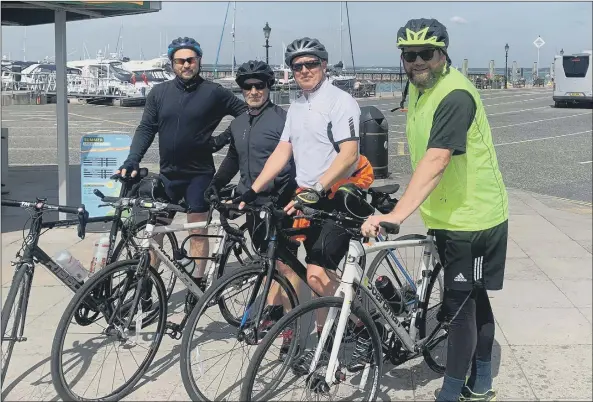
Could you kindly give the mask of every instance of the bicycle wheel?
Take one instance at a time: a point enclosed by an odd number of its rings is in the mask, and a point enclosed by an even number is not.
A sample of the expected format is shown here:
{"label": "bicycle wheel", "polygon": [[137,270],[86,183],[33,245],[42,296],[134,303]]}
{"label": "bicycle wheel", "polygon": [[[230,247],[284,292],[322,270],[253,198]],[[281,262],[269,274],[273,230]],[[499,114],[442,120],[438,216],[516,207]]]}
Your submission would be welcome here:
{"label": "bicycle wheel", "polygon": [[[9,292],[1,313],[1,328],[2,340],[1,344],[2,354],[2,365],[1,378],[0,382],[3,384],[5,379],[13,349],[18,335],[21,322],[24,318],[25,311],[23,311],[25,299],[30,288],[29,278],[27,275],[27,268],[21,267],[15,272]],[[5,332],[9,327],[9,321],[12,316],[13,322],[9,333]],[[16,300],[16,310],[13,315],[13,308]]]}
{"label": "bicycle wheel", "polygon": [[[444,289],[442,286],[442,275],[439,275],[443,267],[438,263],[433,267],[433,271],[428,284],[426,295],[420,306],[420,314],[418,326],[418,330],[419,339],[422,339],[430,335],[439,323],[438,313],[442,304]],[[429,367],[437,373],[442,374],[445,372],[445,368],[447,356],[447,339],[448,333],[441,328],[435,337],[423,351],[423,357]],[[440,283],[440,286],[437,303],[432,305],[434,285]],[[442,349],[436,348],[441,343]]]}
{"label": "bicycle wheel", "polygon": [[[141,278],[136,276],[138,260],[116,262],[104,268],[89,279],[75,295],[66,308],[60,320],[53,340],[51,354],[51,373],[54,386],[59,396],[64,400],[90,400],[117,401],[123,399],[150,366],[157,352],[165,331],[167,308],[165,288],[161,278],[153,267],[149,267],[145,274]],[[89,309],[89,305],[102,314],[94,320],[80,323],[72,319],[75,314],[81,310]],[[156,304],[159,316],[149,322],[143,312]],[[123,374],[125,383],[116,387],[115,377],[119,373]],[[115,282],[121,277],[124,285],[111,288],[104,285]],[[113,347],[107,347],[104,353],[97,350],[110,340],[114,341]],[[74,324],[76,333],[67,339],[67,331],[71,324]],[[104,370],[103,363],[114,362],[114,368]],[[95,390],[106,395],[90,396],[86,393]],[[150,297],[145,298],[145,288],[150,285],[151,291]],[[139,292],[138,305],[132,305],[138,291]],[[149,353],[143,358],[135,356],[146,351]],[[79,338],[89,334],[89,340],[85,341]],[[125,328],[125,324],[129,321],[135,325]],[[138,289],[138,280],[143,281],[142,286]],[[105,335],[105,341],[96,339]],[[101,382],[104,376],[109,378],[105,379],[106,384]],[[127,363],[121,361],[131,356]],[[66,379],[67,375],[73,377],[71,381]],[[92,359],[94,353],[98,355],[96,359]],[[110,354],[115,350],[115,358]],[[128,372],[136,368],[132,374]]]}
{"label": "bicycle wheel", "polygon": [[[139,241],[146,226],[148,219],[139,222],[130,227],[125,231],[122,230],[122,235],[113,252],[113,262],[118,261],[135,259],[139,249]],[[176,282],[177,277],[168,269],[157,269],[160,267],[155,267],[162,278],[166,288],[167,301],[173,292]],[[162,244],[164,252],[172,257],[175,251],[179,250],[179,245],[175,233],[165,233]],[[164,225],[167,223],[160,221],[156,224]]]}
{"label": "bicycle wheel", "polygon": [[[249,346],[254,344],[252,328],[255,315],[262,303],[266,301],[266,295],[259,294],[250,308],[246,310],[246,305],[254,291],[263,293],[264,283],[263,279],[258,289],[249,290],[258,278],[264,278],[267,272],[262,265],[254,264],[226,274],[214,283],[199,300],[188,320],[183,336],[180,359],[182,379],[187,392],[192,400],[237,400],[240,390],[234,389],[240,384],[244,375],[245,361],[255,349]],[[287,296],[291,309],[298,305],[298,297],[290,282],[279,273],[275,272],[272,284],[277,283]],[[245,333],[238,333],[237,330],[245,313]],[[211,307],[216,307],[218,304],[222,317],[218,317]],[[216,370],[215,365],[221,361],[227,365]],[[225,299],[225,309],[219,307],[221,299]],[[262,316],[262,322],[268,321],[268,317]],[[195,373],[196,366],[201,373]],[[193,355],[197,361],[192,363]],[[220,389],[222,394],[217,394]]]}
{"label": "bicycle wheel", "polygon": [[[318,339],[316,335],[312,336],[315,340],[302,340],[302,336],[310,336],[315,331],[317,314],[310,314],[316,310],[336,311],[333,327],[330,331],[330,336],[335,333],[344,299],[336,297],[324,297],[314,299],[295,308],[276,324],[264,338],[256,350],[246,371],[240,401],[263,400],[295,400],[300,397],[330,400],[334,397],[343,400],[359,399],[365,401],[376,400],[378,383],[382,368],[382,352],[381,339],[378,329],[369,312],[363,308],[359,302],[355,301],[350,305],[350,317],[355,317],[358,323],[355,327],[351,321],[346,327],[340,347],[344,346],[345,350],[338,353],[338,364],[336,372],[332,374],[333,382],[328,385],[325,381],[333,339],[327,340],[314,372],[309,372]],[[281,367],[278,373],[272,373],[273,365],[278,362],[277,353],[273,350],[270,357],[266,357],[267,351],[278,348],[277,339],[286,330],[294,330],[287,357],[280,363]],[[351,373],[347,368],[355,358],[355,342],[348,341],[364,335],[367,343],[365,368]],[[288,386],[302,384],[302,390],[287,391]],[[261,391],[256,386],[256,379],[267,383]],[[353,394],[347,396],[341,391],[345,388],[355,390]],[[263,373],[258,375],[260,368]]]}
{"label": "bicycle wheel", "polygon": [[[379,251],[369,267],[367,272],[367,276],[374,284],[375,277],[379,275],[386,275],[392,282],[395,288],[400,292],[400,300],[405,300],[405,306],[402,302],[402,313],[410,308],[405,307],[412,305],[415,301],[417,283],[421,280],[421,272],[424,247],[423,243],[415,245],[395,246],[394,248]],[[415,240],[426,241],[426,236],[418,234],[408,234],[394,239],[393,241]],[[440,276],[438,279],[442,289],[442,280]],[[433,260],[433,271],[435,262]]]}

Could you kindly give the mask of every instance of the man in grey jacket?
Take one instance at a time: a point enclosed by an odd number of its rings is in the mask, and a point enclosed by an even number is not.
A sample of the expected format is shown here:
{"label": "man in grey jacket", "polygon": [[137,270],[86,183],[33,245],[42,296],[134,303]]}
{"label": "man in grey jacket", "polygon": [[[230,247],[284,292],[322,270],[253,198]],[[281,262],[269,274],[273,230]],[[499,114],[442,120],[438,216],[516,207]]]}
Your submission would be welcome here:
{"label": "man in grey jacket", "polygon": [[[249,61],[239,67],[235,80],[242,89],[248,110],[234,119],[226,130],[220,136],[211,138],[212,151],[216,151],[226,144],[230,143],[228,152],[216,173],[210,185],[205,191],[205,198],[209,201],[218,197],[218,191],[230,182],[238,172],[240,177],[236,192],[240,195],[249,190],[261,172],[270,154],[275,150],[284,129],[287,113],[284,109],[274,104],[269,98],[270,90],[275,81],[273,70],[263,61]],[[291,201],[297,187],[295,178],[296,174],[294,162],[291,160],[283,169],[276,179],[258,194],[257,204],[274,202],[277,208],[282,208]],[[290,308],[289,302],[274,282],[268,296],[266,309],[261,327],[262,334],[283,316],[284,310]],[[258,217],[247,215],[248,228],[254,245],[263,252],[267,246],[264,242],[265,228]],[[290,267],[278,260],[278,269],[289,279],[298,294],[300,279]],[[287,219],[286,225],[292,226],[292,219]]]}

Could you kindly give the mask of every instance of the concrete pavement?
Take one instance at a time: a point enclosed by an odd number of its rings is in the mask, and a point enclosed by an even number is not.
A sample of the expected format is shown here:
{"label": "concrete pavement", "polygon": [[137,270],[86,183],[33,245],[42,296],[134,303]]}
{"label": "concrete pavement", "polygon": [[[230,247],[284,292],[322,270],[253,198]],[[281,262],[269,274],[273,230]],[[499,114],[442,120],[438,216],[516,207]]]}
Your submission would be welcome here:
{"label": "concrete pavement", "polygon": [[[494,384],[500,400],[590,400],[592,392],[592,210],[590,204],[565,200],[509,188],[510,219],[506,278],[503,290],[489,293],[497,324],[493,356]],[[55,400],[56,394],[51,382],[49,358],[57,322],[73,294],[42,267],[37,267],[30,301],[25,334],[29,341],[16,345],[2,393],[2,400]],[[179,351],[180,342],[165,336],[150,370],[127,400],[189,400],[180,376]],[[420,358],[397,367],[386,366],[381,382],[380,398],[386,400],[432,400],[434,389],[440,386],[442,379],[431,371]],[[4,301],[13,272],[10,262],[21,245],[25,214],[12,208],[2,207],[2,293]],[[99,234],[88,234],[85,240],[79,241],[73,229],[55,229],[43,236],[39,244],[50,255],[66,247],[87,266],[91,260],[93,243]],[[40,194],[53,198],[52,190],[30,185],[13,189],[10,198],[29,200]],[[35,176],[36,183],[43,183],[52,172],[10,170],[11,181],[23,183]],[[424,232],[416,213],[404,226],[404,232]],[[177,300],[175,317],[182,309],[182,300]],[[183,287],[178,285],[180,298],[184,293]],[[81,357],[73,354],[68,356],[75,360]]]}

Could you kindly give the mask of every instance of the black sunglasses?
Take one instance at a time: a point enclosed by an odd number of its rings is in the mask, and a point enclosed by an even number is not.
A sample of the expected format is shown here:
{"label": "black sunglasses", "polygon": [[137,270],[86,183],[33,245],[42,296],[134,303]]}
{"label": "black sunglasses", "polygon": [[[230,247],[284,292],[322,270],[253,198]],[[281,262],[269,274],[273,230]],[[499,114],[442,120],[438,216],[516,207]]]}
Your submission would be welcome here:
{"label": "black sunglasses", "polygon": [[317,67],[321,65],[321,61],[317,60],[315,61],[308,61],[300,63],[295,63],[291,65],[291,69],[298,72],[302,71],[303,66],[310,70]]}
{"label": "black sunglasses", "polygon": [[432,48],[433,49],[426,49],[419,52],[410,51],[406,51],[402,53],[402,56],[405,61],[409,63],[415,62],[418,56],[420,56],[421,57],[423,61],[429,61],[433,59],[434,55],[436,49]]}
{"label": "black sunglasses", "polygon": [[264,82],[259,82],[257,83],[243,83],[240,85],[241,89],[245,90],[246,91],[250,91],[254,86],[256,90],[262,90],[266,88],[267,86],[268,85]]}
{"label": "black sunglasses", "polygon": [[173,61],[176,65],[184,65],[186,62],[190,64],[190,65],[193,64],[197,63],[198,59],[197,57],[190,57],[186,58],[174,58]]}

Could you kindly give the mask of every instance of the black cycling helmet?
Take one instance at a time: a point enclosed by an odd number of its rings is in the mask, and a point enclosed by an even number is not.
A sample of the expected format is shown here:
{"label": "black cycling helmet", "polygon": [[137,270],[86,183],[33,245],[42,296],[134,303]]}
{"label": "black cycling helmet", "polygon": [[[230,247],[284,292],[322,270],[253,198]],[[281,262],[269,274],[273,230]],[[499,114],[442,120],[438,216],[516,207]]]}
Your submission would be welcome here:
{"label": "black cycling helmet", "polygon": [[169,59],[172,59],[176,51],[182,49],[189,49],[193,50],[197,53],[199,57],[202,57],[203,53],[201,49],[200,44],[192,38],[186,37],[182,38],[180,37],[175,39],[169,44],[167,52]]}
{"label": "black cycling helmet", "polygon": [[410,46],[430,46],[445,49],[449,46],[449,38],[446,27],[437,20],[435,19],[422,19],[410,19],[405,25],[398,30],[397,37],[397,47],[400,48]]}
{"label": "black cycling helmet", "polygon": [[237,69],[236,76],[236,82],[240,87],[247,79],[254,78],[260,79],[262,81],[267,83],[268,87],[271,87],[275,82],[275,77],[273,71],[268,64],[262,61],[252,60],[244,63]]}
{"label": "black cycling helmet", "polygon": [[340,186],[336,191],[334,196],[335,204],[340,211],[352,215],[359,218],[366,218],[374,214],[374,209],[366,200],[366,193],[353,183],[347,183]]}
{"label": "black cycling helmet", "polygon": [[328,59],[328,53],[324,45],[314,38],[305,37],[303,38],[294,40],[292,43],[287,46],[285,54],[285,62],[289,67],[291,64],[293,59],[299,56],[306,55],[313,55],[318,57],[319,59],[327,61]]}

